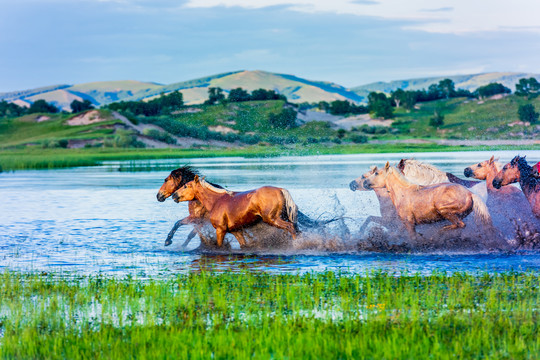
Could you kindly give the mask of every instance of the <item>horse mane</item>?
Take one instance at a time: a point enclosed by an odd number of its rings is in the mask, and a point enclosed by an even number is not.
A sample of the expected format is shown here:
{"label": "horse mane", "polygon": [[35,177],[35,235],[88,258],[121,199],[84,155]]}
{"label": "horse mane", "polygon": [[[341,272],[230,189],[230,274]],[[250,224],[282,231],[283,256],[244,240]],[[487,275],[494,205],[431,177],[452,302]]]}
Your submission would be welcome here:
{"label": "horse mane", "polygon": [[[181,178],[182,180],[181,186],[182,185],[184,185],[189,182],[194,180],[195,176],[200,176],[200,174],[197,169],[196,169],[189,165],[185,165],[172,171],[171,174],[173,178],[177,179]],[[214,183],[208,182],[210,184],[214,187],[218,189],[224,189],[223,187],[219,185]]]}
{"label": "horse mane", "polygon": [[396,176],[401,183],[405,186],[409,187],[413,187],[417,189],[419,189],[423,187],[423,185],[419,184],[416,183],[412,181],[404,175],[398,169],[393,167],[389,167],[387,176],[391,173],[396,175]]}
{"label": "horse mane", "polygon": [[193,180],[194,180],[195,176],[199,175],[198,171],[192,167],[188,165],[186,165],[176,169],[171,172],[171,176],[175,179],[182,179],[182,184],[184,184]]}
{"label": "horse mane", "polygon": [[233,192],[222,187],[218,185],[217,187],[215,184],[213,184],[208,182],[204,179],[199,179],[199,183],[203,186],[202,187],[206,189],[220,194],[224,194],[233,195]]}
{"label": "horse mane", "polygon": [[521,157],[518,155],[511,160],[510,164],[513,166],[517,166],[520,172],[521,183],[520,184],[521,186],[525,186],[536,191],[537,186],[540,185],[540,179],[536,178],[537,177],[532,176],[532,172],[533,168],[527,163],[525,156]]}
{"label": "horse mane", "polygon": [[407,178],[409,182],[415,182],[421,185],[428,185],[435,184],[443,182],[449,182],[448,178],[447,173],[440,170],[433,165],[421,162],[415,159],[402,159],[397,167],[402,171],[398,171]]}

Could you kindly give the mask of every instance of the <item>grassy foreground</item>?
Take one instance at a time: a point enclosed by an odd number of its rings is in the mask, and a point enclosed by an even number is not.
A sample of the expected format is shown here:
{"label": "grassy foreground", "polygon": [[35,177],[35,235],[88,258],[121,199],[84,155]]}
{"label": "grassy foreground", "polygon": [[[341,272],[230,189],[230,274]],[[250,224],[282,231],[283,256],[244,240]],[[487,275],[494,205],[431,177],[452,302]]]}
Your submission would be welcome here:
{"label": "grassy foreground", "polygon": [[[446,146],[433,143],[421,144],[398,143],[396,144],[370,144],[348,145],[337,145],[330,147],[324,147],[319,145],[305,146],[254,146],[238,148],[220,149],[133,149],[111,148],[65,149],[43,149],[31,148],[7,150],[0,151],[0,170],[7,171],[14,170],[63,168],[81,166],[93,166],[109,160],[139,160],[162,159],[184,159],[206,157],[221,157],[232,156],[255,157],[312,155],[371,153],[458,151],[495,150],[490,146]],[[496,150],[529,150],[540,149],[540,146],[498,146]]]}
{"label": "grassy foreground", "polygon": [[396,277],[391,274],[374,273],[367,276],[338,274],[331,272],[301,275],[276,275],[252,273],[217,274],[204,272],[182,275],[169,279],[142,280],[133,278],[119,279],[100,277],[56,277],[5,272],[0,275],[0,358],[112,358],[171,358],[188,359],[299,358],[320,359],[349,358],[426,358],[447,359],[451,358],[532,359],[540,357],[539,275],[535,273],[518,274],[514,273],[475,276],[466,274]]}

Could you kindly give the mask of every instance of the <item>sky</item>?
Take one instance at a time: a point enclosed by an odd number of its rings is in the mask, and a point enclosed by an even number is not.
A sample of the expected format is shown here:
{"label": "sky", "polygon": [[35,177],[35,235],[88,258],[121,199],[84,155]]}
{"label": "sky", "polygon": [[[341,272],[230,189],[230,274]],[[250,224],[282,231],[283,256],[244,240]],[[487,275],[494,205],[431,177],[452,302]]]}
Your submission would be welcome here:
{"label": "sky", "polygon": [[348,87],[363,85],[371,82],[499,71],[540,73],[540,2],[533,0],[242,0],[0,0],[0,92],[21,90],[57,84],[74,84],[97,81],[136,80],[168,84],[231,71],[244,70],[261,70],[294,75],[312,80],[329,81]]}

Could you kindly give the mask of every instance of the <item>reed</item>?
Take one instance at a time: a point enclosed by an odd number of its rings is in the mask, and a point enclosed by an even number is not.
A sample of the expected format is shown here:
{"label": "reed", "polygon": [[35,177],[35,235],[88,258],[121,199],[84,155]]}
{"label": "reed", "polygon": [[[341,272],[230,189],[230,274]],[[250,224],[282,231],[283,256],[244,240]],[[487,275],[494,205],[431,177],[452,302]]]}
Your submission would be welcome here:
{"label": "reed", "polygon": [[270,358],[435,358],[439,359],[460,358],[536,358],[540,357],[539,319],[539,277],[537,273],[511,273],[478,275],[437,273],[427,276],[377,272],[361,275],[328,272],[299,275],[279,275],[253,272],[231,273],[197,272],[157,279],[117,278],[101,276],[61,276],[6,272],[0,274],[0,358],[115,358],[177,358],[181,359]]}

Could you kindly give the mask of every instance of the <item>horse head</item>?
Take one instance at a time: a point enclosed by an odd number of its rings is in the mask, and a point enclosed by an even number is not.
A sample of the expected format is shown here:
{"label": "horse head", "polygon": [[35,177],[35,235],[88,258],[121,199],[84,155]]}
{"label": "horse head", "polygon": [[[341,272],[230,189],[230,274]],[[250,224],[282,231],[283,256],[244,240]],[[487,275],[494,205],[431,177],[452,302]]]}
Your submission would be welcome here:
{"label": "horse head", "polygon": [[165,179],[163,184],[160,188],[156,196],[159,203],[164,201],[184,185],[189,182],[192,181],[197,174],[196,170],[195,170],[189,166],[184,166],[179,168],[172,171]]}
{"label": "horse head", "polygon": [[184,185],[179,189],[175,191],[172,195],[174,202],[190,201],[194,200],[196,196],[196,187],[200,185],[200,180],[198,175],[195,175],[194,179]]}
{"label": "horse head", "polygon": [[355,190],[362,191],[366,191],[371,189],[366,189],[363,184],[364,180],[369,176],[370,176],[375,172],[377,168],[376,166],[372,166],[369,171],[357,178],[351,182],[350,182],[349,186],[352,191],[357,191]]}
{"label": "horse head", "polygon": [[373,168],[370,175],[365,178],[362,184],[364,189],[368,190],[372,190],[375,188],[381,188],[386,186],[386,178],[391,169],[388,161],[383,169],[379,169],[376,167]]}
{"label": "horse head", "polygon": [[485,180],[491,171],[494,165],[497,166],[496,160],[493,155],[490,159],[468,167],[464,169],[464,175],[467,177],[472,177],[479,180]]}
{"label": "horse head", "polygon": [[521,157],[518,155],[513,158],[510,162],[503,167],[501,171],[499,171],[493,180],[492,184],[496,189],[500,189],[501,187],[512,183],[519,182],[521,178],[521,169],[524,168],[527,163],[525,157]]}

